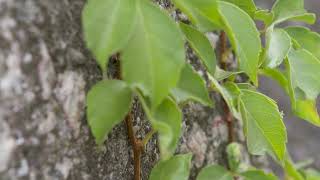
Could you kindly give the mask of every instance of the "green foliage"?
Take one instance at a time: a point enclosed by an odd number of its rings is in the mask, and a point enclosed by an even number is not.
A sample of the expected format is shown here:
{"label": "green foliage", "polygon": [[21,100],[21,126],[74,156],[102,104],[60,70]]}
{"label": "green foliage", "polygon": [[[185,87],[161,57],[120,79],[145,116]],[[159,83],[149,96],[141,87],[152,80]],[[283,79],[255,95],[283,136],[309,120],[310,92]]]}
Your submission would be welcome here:
{"label": "green foliage", "polygon": [[157,163],[155,167],[152,169],[149,180],[188,180],[189,176],[189,172],[190,168],[192,155],[188,154],[184,154],[186,155],[177,155],[165,161],[161,161]]}
{"label": "green foliage", "polygon": [[96,140],[97,144],[102,144],[105,139],[107,135],[115,125],[121,122],[130,108],[132,99],[132,95],[131,91],[128,86],[124,82],[116,80],[106,80],[98,83],[90,90],[87,96],[87,110],[88,122],[91,128],[93,134]]}
{"label": "green foliage", "polygon": [[249,15],[236,6],[232,4],[225,2],[219,1],[219,8],[224,24],[224,28],[227,32],[239,61],[239,66],[240,70],[242,70],[247,73],[251,80],[256,84],[258,83],[257,75],[259,56],[261,49],[261,42],[259,37],[259,33],[256,27],[254,22]]}
{"label": "green foliage", "polygon": [[244,124],[244,132],[247,137],[247,141],[249,152],[256,155],[263,155],[266,151],[270,154],[275,158],[282,162],[286,153],[286,146],[287,138],[286,129],[282,121],[282,116],[277,107],[276,102],[264,95],[250,90],[241,90],[240,100],[239,102],[240,106],[240,110]]}
{"label": "green foliage", "polygon": [[[287,135],[281,114],[275,101],[257,91],[258,74],[266,76],[277,81],[290,98],[293,112],[299,117],[319,127],[320,121],[316,106],[316,100],[320,92],[320,35],[304,27],[291,27],[277,28],[278,24],[288,21],[297,21],[309,23],[315,23],[315,15],[304,10],[304,0],[277,0],[271,10],[257,8],[252,0],[172,0],[173,4],[187,16],[191,24],[177,23],[164,11],[150,1],[144,0],[89,0],[83,11],[82,17],[85,41],[101,68],[105,73],[109,58],[115,54],[119,54],[120,69],[122,80],[103,80],[92,87],[87,96],[87,113],[88,123],[97,143],[101,145],[114,126],[122,121],[130,110],[133,97],[137,96],[154,131],[158,133],[160,156],[160,160],[150,174],[150,180],[188,180],[191,163],[191,155],[174,155],[182,132],[182,112],[178,105],[194,101],[213,108],[213,101],[210,97],[207,85],[213,90],[221,94],[234,118],[242,121],[249,152],[254,155],[270,154],[285,170],[287,179],[302,180],[312,180],[319,179],[319,171],[298,169],[290,159],[286,150]],[[260,170],[249,169],[241,161],[241,152],[238,144],[232,143],[226,148],[230,171],[218,165],[212,165],[204,168],[198,175],[197,180],[218,179],[227,180],[239,177],[245,180],[276,180],[277,178]],[[236,70],[230,72],[225,66],[222,70],[218,65],[214,49],[204,33],[213,30],[226,32],[232,48],[236,56],[238,66]],[[204,66],[205,74],[200,76],[186,60],[184,45],[187,41]],[[218,48],[220,61],[225,62],[226,52],[232,52],[228,49]],[[248,82],[240,83],[236,82],[238,74],[248,75]],[[265,28],[259,33],[254,20],[264,21]],[[266,41],[264,48],[261,42],[262,36]],[[141,141],[146,144],[149,136]],[[284,64],[284,68],[278,68]]]}
{"label": "green foliage", "polygon": [[233,180],[233,177],[231,173],[227,171],[224,167],[217,165],[211,165],[213,166],[209,166],[202,169],[197,178],[197,180],[213,180],[211,179],[218,180]]}

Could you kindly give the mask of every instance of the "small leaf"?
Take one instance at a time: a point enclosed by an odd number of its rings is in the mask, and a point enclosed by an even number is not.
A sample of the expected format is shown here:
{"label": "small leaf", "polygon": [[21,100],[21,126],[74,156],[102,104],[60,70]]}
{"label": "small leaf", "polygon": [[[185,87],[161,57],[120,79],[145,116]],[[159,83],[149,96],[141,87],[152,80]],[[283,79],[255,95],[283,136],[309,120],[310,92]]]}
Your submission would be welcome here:
{"label": "small leaf", "polygon": [[280,65],[284,59],[288,54],[291,47],[291,39],[288,34],[284,30],[280,29],[270,29],[267,33],[266,37],[267,37],[266,57],[265,60],[264,65],[271,68],[274,68]]}
{"label": "small leaf", "polygon": [[226,71],[222,69],[217,66],[216,69],[214,76],[214,77],[217,81],[221,81],[233,76],[237,75],[238,74],[243,73],[240,71],[235,72],[231,71]]}
{"label": "small leaf", "polygon": [[220,28],[221,26],[221,22],[219,18],[219,14],[217,8],[217,0],[173,0],[173,3],[184,13],[188,16],[192,23],[196,25],[201,32],[206,32],[215,30]]}
{"label": "small leaf", "polygon": [[88,122],[90,126],[92,132],[96,140],[97,144],[102,144],[108,134],[114,126],[122,121],[130,109],[132,97],[132,93],[130,89],[124,82],[116,80],[108,80],[106,81],[102,81],[96,84],[89,92],[87,96],[87,114]]}
{"label": "small leaf", "polygon": [[106,69],[106,65],[108,61],[108,57],[120,50],[125,46],[132,34],[133,28],[135,23],[136,11],[136,5],[135,1],[129,0],[119,0],[115,1],[111,0],[90,0],[86,5],[83,11],[82,17],[83,23],[84,33],[87,46],[94,54],[101,68],[104,70]]}
{"label": "small leaf", "polygon": [[272,174],[267,174],[264,172],[260,170],[250,170],[248,171],[247,171],[243,173],[241,173],[241,176],[243,176],[244,180],[278,180],[278,178]]}
{"label": "small leaf", "polygon": [[180,27],[182,31],[183,31],[191,46],[200,58],[207,69],[209,73],[214,74],[216,69],[216,57],[214,51],[214,50],[206,36],[202,33],[200,32],[196,29],[192,27],[182,23],[180,23]]}
{"label": "small leaf", "polygon": [[231,173],[227,171],[224,167],[217,165],[212,165],[207,167],[206,167],[201,170],[197,178],[197,180],[233,180],[233,177]]}
{"label": "small leaf", "polygon": [[183,155],[177,155],[165,161],[161,161],[157,163],[155,167],[152,169],[149,180],[188,180],[191,163],[192,154],[185,154]]}
{"label": "small leaf", "polygon": [[135,33],[124,50],[122,56],[122,71],[124,80],[128,82],[132,86],[137,87],[142,90],[143,94],[149,97],[151,101],[152,109],[156,108],[167,95],[172,88],[175,87],[179,79],[181,71],[185,62],[185,54],[183,38],[179,28],[171,18],[157,7],[152,4],[151,2],[142,0],[143,1],[138,1],[139,5],[138,17],[138,21],[135,27]]}
{"label": "small leaf", "polygon": [[285,170],[285,178],[291,180],[289,179],[298,180],[304,180],[303,176],[300,173],[295,167],[291,160],[288,157],[285,161],[284,172]]}
{"label": "small leaf", "polygon": [[277,0],[274,5],[272,9],[272,11],[274,15],[273,24],[277,24],[288,20],[296,21],[300,21],[312,24],[315,22],[315,15],[311,13],[307,13],[307,12],[304,8],[304,0]]}
{"label": "small leaf", "polygon": [[249,90],[241,90],[240,99],[240,110],[244,124],[244,132],[247,137],[247,143],[249,152],[255,155],[264,155],[265,152],[267,152],[275,158],[282,162],[286,153],[286,146],[287,138],[286,129],[282,119],[281,113],[280,113],[276,104],[273,100],[266,96],[260,93]]}
{"label": "small leaf", "polygon": [[308,169],[304,171],[304,173],[306,177],[306,179],[304,180],[319,180],[320,178],[320,172],[314,169]]}
{"label": "small leaf", "polygon": [[241,163],[241,159],[242,155],[241,148],[240,144],[236,143],[232,143],[227,146],[226,150],[228,157],[228,163],[229,167],[232,172],[239,172]]}
{"label": "small leaf", "polygon": [[203,104],[204,105],[211,106],[212,108],[213,104],[212,101],[209,96],[205,81],[202,78],[198,73],[194,72],[193,67],[192,69],[191,65],[187,64],[182,71],[180,78],[180,80],[177,86],[177,87],[172,90],[172,93],[177,102],[182,103],[187,102],[185,101],[192,100],[197,101]]}
{"label": "small leaf", "polygon": [[257,9],[253,0],[222,0],[233,4],[234,4],[243,10],[252,17],[254,17],[256,9]]}
{"label": "small leaf", "polygon": [[252,81],[256,84],[258,83],[257,75],[259,56],[261,49],[260,35],[256,27],[254,22],[249,15],[242,10],[236,6],[227,2],[219,1],[219,10],[222,18],[225,25],[225,29],[230,39],[234,49],[237,55],[241,71],[242,69],[249,76]]}
{"label": "small leaf", "polygon": [[273,18],[273,13],[268,10],[267,10],[260,9],[256,11],[254,15],[254,19],[263,21],[266,25],[268,25],[272,22]]}
{"label": "small leaf", "polygon": [[285,29],[287,32],[291,37],[293,39],[299,44],[300,48],[306,49],[319,59],[320,59],[320,50],[319,52],[320,46],[320,36],[318,33],[314,32],[313,32],[309,29],[305,27],[289,27]]}
{"label": "small leaf", "polygon": [[181,133],[182,119],[182,114],[180,110],[176,104],[170,98],[166,98],[157,108],[155,112],[153,113],[154,121],[151,121],[152,124],[154,129],[158,130],[159,134],[160,148],[161,158],[163,159],[167,159],[171,156],[172,156],[176,149],[180,138]]}

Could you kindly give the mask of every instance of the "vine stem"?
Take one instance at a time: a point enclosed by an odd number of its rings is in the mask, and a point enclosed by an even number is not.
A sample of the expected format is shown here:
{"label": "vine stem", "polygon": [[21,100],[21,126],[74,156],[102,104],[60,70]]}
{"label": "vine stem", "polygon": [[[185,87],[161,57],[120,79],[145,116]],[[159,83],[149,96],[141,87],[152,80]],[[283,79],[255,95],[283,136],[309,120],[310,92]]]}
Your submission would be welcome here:
{"label": "vine stem", "polygon": [[[227,70],[228,66],[226,61],[226,57],[227,45],[226,33],[223,31],[222,30],[219,36],[219,50],[220,62],[222,69]],[[227,124],[228,130],[228,142],[231,143],[234,141],[234,133],[233,129],[234,129],[233,121],[233,117],[231,112],[225,100],[223,100],[223,108],[225,115],[224,114],[224,119]]]}

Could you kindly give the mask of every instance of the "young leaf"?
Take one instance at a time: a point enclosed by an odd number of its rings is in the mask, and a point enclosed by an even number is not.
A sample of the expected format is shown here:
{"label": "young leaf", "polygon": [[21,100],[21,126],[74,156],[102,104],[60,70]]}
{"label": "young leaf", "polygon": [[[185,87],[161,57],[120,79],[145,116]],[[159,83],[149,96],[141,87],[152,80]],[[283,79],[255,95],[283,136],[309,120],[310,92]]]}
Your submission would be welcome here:
{"label": "young leaf", "polygon": [[209,166],[202,169],[197,177],[197,180],[233,180],[233,177],[231,173],[227,171],[224,167],[217,165],[211,165],[213,166]]}
{"label": "young leaf", "polygon": [[219,4],[219,10],[222,18],[225,25],[225,29],[230,39],[239,61],[240,69],[247,73],[251,80],[256,84],[258,83],[257,75],[259,56],[261,49],[261,44],[258,31],[253,20],[251,19],[249,15],[235,5],[226,2],[220,1]]}
{"label": "young leaf", "polygon": [[213,106],[212,100],[210,99],[206,85],[205,81],[203,80],[201,76],[192,69],[191,65],[187,64],[182,71],[177,87],[172,90],[172,93],[177,102],[182,103],[187,102],[185,101],[192,100],[197,101],[205,105],[209,106]]}
{"label": "young leaf", "polygon": [[222,0],[233,4],[234,4],[243,10],[249,15],[252,17],[254,17],[256,10],[257,9],[253,0]]}
{"label": "young leaf", "polygon": [[258,9],[260,10],[255,11],[254,18],[256,20],[260,20],[262,21],[267,25],[271,23],[273,19],[273,13],[268,10]]}
{"label": "young leaf", "polygon": [[243,173],[241,173],[241,175],[243,178],[243,180],[278,180],[278,178],[272,174],[267,174],[264,172],[260,170],[250,170],[248,171],[247,171]]}
{"label": "young leaf", "polygon": [[175,103],[174,101],[168,98],[166,98],[157,108],[155,112],[153,113],[154,121],[151,121],[152,124],[154,129],[158,130],[159,134],[160,148],[161,157],[162,159],[166,159],[173,155],[176,149],[181,133],[182,118],[182,114],[179,108]]}
{"label": "young leaf", "polygon": [[237,75],[238,74],[243,73],[240,71],[235,72],[231,71],[226,71],[222,69],[217,66],[216,69],[214,76],[214,77],[217,81],[221,81],[233,76]]}
{"label": "young leaf", "polygon": [[284,59],[288,54],[291,47],[291,39],[289,35],[284,30],[280,29],[273,29],[273,28],[268,31],[266,36],[267,40],[267,45],[265,53],[266,58],[265,59],[264,65],[270,68],[274,68],[280,65]]}
{"label": "young leaf", "polygon": [[86,5],[83,11],[82,17],[84,33],[87,46],[94,54],[101,68],[105,70],[108,59],[108,57],[120,50],[125,46],[132,34],[133,28],[135,23],[136,11],[136,1],[128,0],[119,0],[115,1],[111,0],[90,0]]}
{"label": "young leaf", "polygon": [[320,59],[320,50],[319,52],[320,46],[320,36],[318,33],[314,32],[313,32],[309,29],[305,27],[289,27],[285,29],[286,31],[291,37],[293,39],[299,44],[301,48],[308,50],[310,52],[319,59]]}
{"label": "young leaf", "polygon": [[173,3],[183,12],[189,17],[193,24],[194,24],[198,27],[200,31],[205,32],[212,31],[221,27],[221,23],[219,18],[219,14],[217,8],[217,0],[173,0]]}
{"label": "young leaf", "polygon": [[304,8],[304,0],[277,0],[273,7],[272,6],[272,11],[274,15],[273,24],[277,24],[288,20],[299,21],[305,22],[311,24],[315,23],[315,15],[311,13],[307,13],[307,12]]}
{"label": "young leaf", "polygon": [[282,162],[284,158],[286,151],[286,147],[287,137],[285,125],[282,121],[282,116],[278,109],[277,105],[273,100],[266,96],[260,93],[249,90],[245,90],[241,90],[239,105],[242,117],[244,124],[244,132],[247,137],[247,143],[249,152],[255,155],[263,155],[266,151],[275,158]]}
{"label": "young leaf", "polygon": [[191,163],[192,154],[185,154],[183,155],[177,155],[165,161],[161,161],[157,163],[155,167],[152,169],[149,180],[188,180]]}
{"label": "young leaf", "polygon": [[305,177],[306,175],[306,180],[319,180],[320,178],[320,172],[314,169],[308,169],[304,171]]}
{"label": "young leaf", "polygon": [[87,112],[88,122],[90,126],[92,132],[96,140],[97,144],[102,144],[105,139],[107,135],[115,125],[121,122],[130,109],[132,97],[132,93],[129,87],[124,82],[117,80],[109,80],[105,81],[102,81],[96,84],[89,92],[87,96]]}
{"label": "young leaf", "polygon": [[301,173],[297,170],[292,162],[288,157],[285,161],[284,172],[285,170],[285,178],[287,179],[300,180],[304,180],[304,179]]}
{"label": "young leaf", "polygon": [[214,75],[216,68],[216,58],[214,50],[206,36],[202,33],[200,32],[196,29],[183,23],[180,23],[180,27],[182,31],[183,31],[191,46],[200,58],[210,74]]}
{"label": "young leaf", "polygon": [[183,41],[182,34],[174,21],[157,7],[152,4],[151,2],[142,0],[143,1],[138,1],[138,18],[134,34],[124,50],[122,55],[122,71],[124,80],[128,82],[131,85],[140,88],[146,96],[150,97],[153,110],[166,97],[171,89],[176,86],[179,79],[181,70],[184,66],[185,60],[184,42]]}
{"label": "young leaf", "polygon": [[241,156],[242,158],[241,148],[240,144],[236,143],[232,143],[227,146],[226,150],[228,158],[228,166],[232,172],[239,172],[241,163]]}

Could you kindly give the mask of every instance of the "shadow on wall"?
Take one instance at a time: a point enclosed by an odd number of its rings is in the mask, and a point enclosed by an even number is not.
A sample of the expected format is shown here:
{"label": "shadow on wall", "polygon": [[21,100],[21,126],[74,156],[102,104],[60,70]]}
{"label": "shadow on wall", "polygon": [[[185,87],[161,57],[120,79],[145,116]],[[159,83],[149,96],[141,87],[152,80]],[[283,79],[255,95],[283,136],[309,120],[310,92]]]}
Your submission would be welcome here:
{"label": "shadow on wall", "polygon": [[[320,169],[320,128],[312,125],[294,116],[291,111],[289,98],[276,82],[267,78],[261,77],[259,90],[272,98],[277,101],[280,109],[284,113],[284,117],[287,128],[288,134],[288,148],[291,155],[294,161],[302,161],[312,159],[314,162],[312,166],[317,169]],[[317,17],[317,22],[313,25],[307,25],[314,31],[320,32],[320,0],[305,0],[305,8],[311,12],[316,13]],[[258,7],[265,8],[271,8],[274,1],[270,0],[255,0]],[[281,173],[277,165],[273,164],[272,167],[277,173]],[[320,98],[318,98],[318,110],[320,110]],[[300,25],[295,23],[290,24],[293,25]]]}

